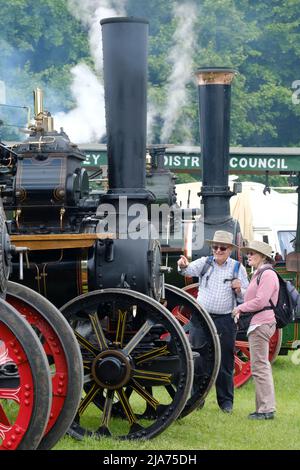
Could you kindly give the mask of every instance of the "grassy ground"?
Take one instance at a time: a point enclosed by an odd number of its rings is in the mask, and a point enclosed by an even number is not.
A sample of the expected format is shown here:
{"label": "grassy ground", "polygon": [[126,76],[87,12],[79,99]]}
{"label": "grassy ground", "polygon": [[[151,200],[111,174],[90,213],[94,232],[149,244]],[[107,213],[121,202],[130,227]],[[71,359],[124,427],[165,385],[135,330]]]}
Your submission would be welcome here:
{"label": "grassy ground", "polygon": [[134,450],[138,449],[145,450],[212,450],[235,449],[300,449],[300,365],[295,365],[292,361],[292,352],[289,356],[279,357],[273,365],[273,372],[275,383],[277,406],[276,420],[264,421],[253,421],[247,420],[247,415],[255,410],[254,401],[254,386],[251,379],[246,385],[235,392],[235,399],[234,414],[226,415],[219,410],[216,402],[214,389],[210,394],[203,409],[195,411],[183,419],[175,422],[159,436],[149,441],[139,442],[118,441],[108,438],[100,440],[86,439],[82,441],[76,441],[68,437],[61,439],[54,449],[59,450]]}

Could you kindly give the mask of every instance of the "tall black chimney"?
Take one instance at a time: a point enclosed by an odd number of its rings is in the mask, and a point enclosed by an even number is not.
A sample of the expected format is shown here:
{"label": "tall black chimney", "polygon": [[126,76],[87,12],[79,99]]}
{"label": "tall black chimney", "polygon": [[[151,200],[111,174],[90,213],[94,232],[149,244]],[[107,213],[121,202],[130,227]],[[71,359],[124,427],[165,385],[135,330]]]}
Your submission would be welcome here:
{"label": "tall black chimney", "polygon": [[[228,184],[229,166],[230,115],[231,83],[235,74],[234,70],[227,68],[202,68],[197,71],[200,125],[200,132],[202,164],[202,176],[201,201],[204,206],[204,239],[212,239],[215,230],[224,230],[232,233],[234,242],[239,244],[241,235],[238,221],[231,218],[229,198],[236,193],[231,192]],[[193,248],[192,259],[209,254],[209,248],[206,244],[202,249]]]}
{"label": "tall black chimney", "polygon": [[202,161],[202,186],[201,193],[204,209],[205,223],[223,223],[231,219],[229,201],[230,197],[234,194],[229,189],[228,183],[229,165],[230,112],[231,84],[235,74],[235,70],[224,68],[203,68],[197,71],[199,102],[200,126],[200,137]]}
{"label": "tall black chimney", "polygon": [[145,163],[146,149],[147,86],[147,59],[148,21],[144,19],[122,17],[106,18],[101,21],[102,28],[105,98],[107,135],[108,169],[109,186],[108,197],[114,198],[119,195],[125,195],[130,199],[149,199],[150,193],[145,190],[146,161]]}

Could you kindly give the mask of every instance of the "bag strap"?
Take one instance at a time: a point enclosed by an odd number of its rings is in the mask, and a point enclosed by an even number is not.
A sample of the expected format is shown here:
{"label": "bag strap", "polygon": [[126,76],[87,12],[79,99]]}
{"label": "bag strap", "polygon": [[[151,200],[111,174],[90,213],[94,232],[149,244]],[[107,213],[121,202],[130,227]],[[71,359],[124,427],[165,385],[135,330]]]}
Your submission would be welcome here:
{"label": "bag strap", "polygon": [[[251,312],[253,314],[259,313],[263,311],[270,310],[274,310],[274,308],[275,306],[270,297],[269,301],[271,305],[272,306],[267,306],[257,311]],[[275,272],[278,277],[277,271],[270,267],[265,267],[267,268],[263,268],[258,275],[256,281],[258,286],[260,281],[260,280],[263,273],[268,270],[271,270]]]}
{"label": "bag strap", "polygon": [[[273,306],[268,306],[261,309],[257,311],[245,312],[247,313],[256,314],[266,310],[273,310],[274,306],[274,303]],[[271,299],[270,302],[272,302]]]}
{"label": "bag strap", "polygon": [[258,286],[260,281],[260,280],[263,273],[268,270],[271,270],[276,273],[277,277],[278,276],[277,272],[271,267],[267,267],[262,269],[261,270],[258,275],[256,281]]}
{"label": "bag strap", "polygon": [[[235,260],[233,271],[233,275],[232,280],[237,279],[238,279],[238,275],[241,263],[239,261]],[[233,291],[233,307],[237,306],[238,302],[238,296],[234,290]]]}
{"label": "bag strap", "polygon": [[213,256],[211,255],[209,256],[207,256],[205,262],[201,271],[199,274],[199,278],[202,278],[207,273],[211,266],[212,268],[213,266]]}
{"label": "bag strap", "polygon": [[237,279],[238,278],[239,268],[240,270],[240,265],[241,263],[239,261],[235,260],[233,272],[233,279]]}

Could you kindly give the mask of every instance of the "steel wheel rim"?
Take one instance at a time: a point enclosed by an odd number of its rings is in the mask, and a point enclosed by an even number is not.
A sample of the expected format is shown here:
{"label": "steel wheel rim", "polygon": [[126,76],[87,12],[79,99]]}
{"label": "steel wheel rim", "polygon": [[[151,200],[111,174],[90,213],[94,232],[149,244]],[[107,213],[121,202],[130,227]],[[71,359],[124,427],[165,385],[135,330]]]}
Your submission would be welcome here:
{"label": "steel wheel rim", "polygon": [[[48,422],[42,439],[39,445],[39,449],[49,449],[53,447],[60,438],[64,435],[75,416],[78,404],[81,396],[83,372],[80,351],[73,333],[67,322],[59,311],[53,305],[40,295],[25,286],[8,281],[7,301],[22,315],[38,334],[41,340],[45,352],[49,360],[53,361],[51,378],[52,382],[52,403]],[[33,306],[31,302],[35,302]]]}
{"label": "steel wheel rim", "polygon": [[5,367],[9,361],[16,367],[16,373],[13,378],[14,382],[9,386],[1,386],[0,391],[0,449],[10,450],[23,449],[36,449],[41,439],[49,418],[52,394],[48,363],[44,352],[37,337],[27,323],[16,310],[1,299],[0,304],[1,309],[0,316],[0,333],[2,344],[1,364]]}
{"label": "steel wheel rim", "polygon": [[[183,327],[188,337],[191,314],[196,315],[197,319],[206,333],[208,342],[202,350],[196,351],[204,360],[205,364],[211,366],[206,371],[201,382],[196,382],[196,367],[194,368],[195,373],[192,392],[180,417],[186,416],[203,403],[204,400],[215,383],[220,366],[221,354],[219,339],[215,325],[209,315],[196,301],[193,296],[188,293],[188,286],[184,289],[180,289],[174,286],[166,284],[165,286],[166,298],[171,312]],[[174,306],[178,301],[181,305]]]}
{"label": "steel wheel rim", "polygon": [[[181,412],[191,389],[192,383],[193,363],[191,349],[184,333],[179,325],[164,307],[156,301],[140,293],[123,289],[105,289],[100,291],[95,291],[72,300],[61,309],[69,323],[77,330],[76,334],[83,351],[83,360],[85,371],[85,381],[90,381],[88,393],[83,399],[80,405],[75,426],[82,434],[100,437],[104,435],[110,435],[119,439],[149,439],[159,434],[176,419]],[[118,388],[120,382],[105,389],[97,384],[91,373],[91,363],[99,353],[99,337],[98,345],[90,339],[97,330],[100,337],[100,350],[105,350],[104,341],[110,342],[109,348],[113,351],[117,350],[127,354],[131,365],[129,381]],[[105,404],[96,409],[96,414],[101,413],[103,407],[103,414],[100,427],[90,432],[81,425],[88,407],[94,404],[99,392],[106,395]],[[171,347],[178,353],[180,366],[176,385],[172,380],[170,374],[158,370],[158,364],[165,364],[164,359]],[[121,431],[115,430],[113,419],[117,420],[112,413],[115,395],[127,419],[118,421]],[[170,403],[162,403],[156,393],[158,388],[164,392],[164,400],[168,390]],[[123,314],[116,314],[119,306],[126,307],[128,311],[133,310],[127,316],[126,320],[120,320]],[[172,338],[169,345],[161,338],[161,330],[165,331],[166,327],[171,334]],[[154,352],[147,344],[148,339],[150,345],[154,329],[157,328]],[[117,329],[110,329],[109,316],[117,319]],[[114,307],[110,307],[114,313],[104,312],[104,304],[114,303]],[[87,311],[95,311],[95,305],[98,310],[97,315],[91,313],[93,320],[87,321]],[[144,416],[149,406],[156,410],[153,416]],[[79,319],[80,309],[85,320],[80,326]],[[90,328],[91,334],[85,333],[85,337],[79,336],[80,332],[86,331]],[[99,383],[104,380],[99,366]],[[115,337],[115,344],[122,342],[121,348],[112,344]],[[132,317],[134,308],[136,313],[136,320]],[[135,332],[135,320],[139,326]],[[149,362],[155,365],[147,369]],[[109,366],[116,367],[111,360]],[[153,377],[155,384],[152,388]],[[91,325],[96,329],[92,330]]]}

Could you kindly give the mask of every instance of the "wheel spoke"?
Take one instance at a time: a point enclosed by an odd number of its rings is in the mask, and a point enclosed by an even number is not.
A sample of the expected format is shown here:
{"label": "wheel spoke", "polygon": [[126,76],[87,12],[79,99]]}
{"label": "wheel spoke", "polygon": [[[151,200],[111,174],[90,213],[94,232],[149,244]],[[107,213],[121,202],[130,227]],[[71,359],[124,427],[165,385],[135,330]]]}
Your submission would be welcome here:
{"label": "wheel spoke", "polygon": [[92,362],[90,360],[84,359],[83,362],[84,374],[86,371],[90,371],[91,370],[91,366]]}
{"label": "wheel spoke", "polygon": [[96,313],[88,315],[91,321],[91,322],[97,338],[99,346],[101,351],[107,350],[108,348],[105,336],[100,322],[97,313]]}
{"label": "wheel spoke", "polygon": [[153,408],[156,410],[159,404],[159,402],[154,398],[152,394],[151,394],[141,386],[138,382],[133,379],[132,381],[133,383],[132,388]]}
{"label": "wheel spoke", "polygon": [[19,388],[13,389],[4,389],[6,388],[0,389],[0,399],[4,399],[13,400],[17,402],[18,403],[20,403],[20,386]]}
{"label": "wheel spoke", "polygon": [[243,350],[249,349],[249,343],[248,341],[244,341],[236,340],[235,344],[236,348]]}
{"label": "wheel spoke", "polygon": [[138,369],[133,369],[132,372],[132,377],[145,380],[162,382],[166,384],[171,384],[172,374],[165,373],[159,372],[142,370]]}
{"label": "wheel spoke", "polygon": [[114,395],[114,390],[107,390],[107,394],[105,400],[102,419],[101,424],[98,430],[97,431],[98,434],[105,435],[110,435],[110,433],[108,427],[111,417],[112,408]]}
{"label": "wheel spoke", "polygon": [[166,345],[163,346],[146,352],[135,357],[135,363],[138,364],[139,364],[146,361],[169,354],[168,346]]}
{"label": "wheel spoke", "polygon": [[249,360],[250,360],[250,352],[249,348],[245,348],[244,347],[237,349],[235,353],[237,355],[242,355]]}
{"label": "wheel spoke", "polygon": [[245,362],[243,361],[235,355],[234,360],[235,366],[238,367],[239,370],[242,370],[243,366],[244,366]]}
{"label": "wheel spoke", "polygon": [[79,406],[78,411],[79,415],[82,415],[89,405],[92,402],[96,395],[99,391],[99,387],[94,383],[91,388],[86,395],[82,400]]}
{"label": "wheel spoke", "polygon": [[165,387],[169,395],[172,399],[175,397],[176,391],[172,385],[169,385]]}
{"label": "wheel spoke", "polygon": [[137,424],[138,424],[137,418],[134,413],[132,409],[127,396],[124,390],[122,389],[118,389],[120,390],[116,390],[116,392],[119,398],[121,404],[123,408],[130,425]]}
{"label": "wheel spoke", "polygon": [[5,440],[6,435],[10,430],[12,426],[11,425],[7,426],[3,424],[0,423],[0,438],[1,440]]}
{"label": "wheel spoke", "polygon": [[125,355],[129,355],[133,350],[139,343],[150,330],[155,323],[152,320],[148,319],[147,320],[143,325],[123,349],[122,351]]}
{"label": "wheel spoke", "polygon": [[74,333],[80,345],[81,346],[90,352],[96,357],[99,353],[99,350],[94,347],[87,339],[82,336],[75,330],[74,329]]}
{"label": "wheel spoke", "polygon": [[92,374],[84,374],[83,379],[83,384],[90,383],[93,379],[93,378]]}
{"label": "wheel spoke", "polygon": [[116,339],[115,341],[116,345],[120,345],[121,349],[123,346],[124,334],[125,330],[127,314],[127,311],[123,312],[122,310],[118,309],[118,322],[116,332]]}
{"label": "wheel spoke", "polygon": [[1,404],[0,405],[0,427],[3,426],[10,426],[10,422]]}
{"label": "wheel spoke", "polygon": [[191,321],[181,313],[181,309],[179,307],[175,307],[172,311],[172,313],[178,321],[182,323],[184,325],[189,323]]}

